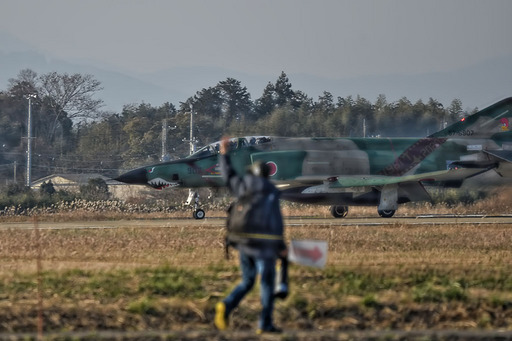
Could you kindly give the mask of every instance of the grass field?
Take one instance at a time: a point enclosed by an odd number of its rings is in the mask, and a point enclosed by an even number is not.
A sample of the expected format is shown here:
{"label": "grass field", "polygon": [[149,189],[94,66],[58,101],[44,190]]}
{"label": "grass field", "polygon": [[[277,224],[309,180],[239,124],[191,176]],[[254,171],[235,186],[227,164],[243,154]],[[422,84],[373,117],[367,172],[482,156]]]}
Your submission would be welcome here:
{"label": "grass field", "polygon": [[[38,320],[38,278],[37,274],[38,244],[41,248],[42,325],[45,332],[120,330],[125,331],[161,330],[180,331],[212,331],[213,306],[240,280],[234,251],[230,260],[223,258],[223,227],[203,225],[174,226],[165,220],[147,227],[142,219],[136,227],[123,227],[121,222],[116,229],[72,229],[78,222],[69,222],[69,229],[39,231],[40,238],[33,229],[0,229],[0,332],[36,332]],[[293,265],[290,270],[291,294],[287,300],[276,303],[275,322],[287,330],[301,331],[406,330],[491,330],[512,329],[512,227],[507,225],[463,225],[409,226],[405,225],[328,227],[312,225],[288,228],[287,237],[291,239],[319,239],[328,241],[329,251],[328,266],[324,269],[305,268]],[[260,309],[258,291],[254,290],[232,317],[231,326],[234,331],[254,330]]]}
{"label": "grass field", "polygon": [[[229,292],[239,280],[237,256],[233,250],[229,261],[225,259],[223,244],[224,229],[217,224],[199,224],[190,218],[190,224],[173,225],[169,214],[129,215],[78,211],[38,216],[38,220],[64,223],[65,229],[0,228],[0,336],[6,333],[36,333],[39,323],[45,334],[58,333],[56,339],[95,339],[98,332],[133,332],[136,339],[248,339],[255,329],[260,309],[258,290],[254,290],[231,316],[231,333],[225,334],[215,333],[212,322],[214,305]],[[325,340],[338,339],[341,333],[367,332],[380,334],[370,339],[389,339],[388,331],[463,331],[475,333],[504,330],[512,333],[512,226],[505,224],[395,225],[377,226],[332,226],[315,224],[313,220],[305,225],[289,227],[286,233],[287,239],[316,239],[328,241],[329,253],[326,269],[317,269],[291,265],[291,296],[276,303],[275,322],[289,333],[276,339]],[[510,213],[510,195],[505,194],[471,206],[437,207],[414,205],[399,209],[398,214],[409,216],[427,213],[492,214]],[[328,216],[328,209],[311,206],[286,205],[282,210],[286,216]],[[113,228],[74,228],[106,219],[111,220]],[[376,216],[375,208],[357,208],[351,210],[350,216]],[[32,217],[3,217],[2,221],[32,221]],[[225,212],[208,212],[209,216],[223,217]],[[188,217],[190,212],[172,214]],[[157,332],[151,338],[143,332]],[[117,335],[106,339],[120,339]]]}

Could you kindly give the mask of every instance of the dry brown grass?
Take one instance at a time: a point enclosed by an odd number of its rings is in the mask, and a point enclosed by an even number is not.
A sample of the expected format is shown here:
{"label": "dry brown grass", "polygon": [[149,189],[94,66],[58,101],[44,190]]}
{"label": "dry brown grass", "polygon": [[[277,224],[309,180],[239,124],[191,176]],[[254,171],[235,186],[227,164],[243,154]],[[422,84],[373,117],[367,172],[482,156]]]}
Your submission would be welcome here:
{"label": "dry brown grass", "polygon": [[[504,280],[512,271],[512,227],[507,225],[452,225],[410,226],[401,224],[385,226],[330,226],[312,224],[288,228],[287,235],[289,239],[328,239],[329,249],[328,267],[323,270],[291,266],[291,297],[276,307],[276,320],[284,327],[295,330],[325,329],[332,330],[408,328],[478,328],[512,322],[512,316],[493,304],[493,300],[512,303],[512,295],[507,291],[479,287],[463,289],[470,301],[414,302],[413,295],[418,277],[425,276],[435,284],[437,279],[457,283],[461,281]],[[106,283],[120,276],[134,289],[144,278],[135,271],[165,267],[185,270],[206,280],[202,285],[206,295],[194,300],[187,291],[184,298],[138,293],[116,298],[102,297],[100,293],[109,288],[95,287],[98,297],[83,293],[71,298],[49,287],[44,291],[45,324],[50,330],[64,326],[70,330],[80,330],[81,326],[91,329],[166,329],[211,329],[212,306],[239,278],[235,253],[230,260],[225,260],[222,242],[223,227],[206,224],[196,225],[175,225],[169,220],[141,221],[135,226],[126,222],[101,222],[102,227],[111,224],[116,228],[88,229],[72,229],[84,223],[65,223],[70,229],[40,230],[44,272],[52,278],[68,276],[75,287],[91,285],[83,275],[71,276],[69,270],[86,271]],[[16,282],[23,283],[23,278],[32,278],[36,270],[36,235],[32,229],[0,229],[0,275],[3,285]],[[36,306],[34,289],[0,293],[0,308],[11,317],[5,325],[22,329],[35,324],[34,318],[29,316]],[[253,328],[259,309],[258,293],[253,291],[233,317],[233,328],[240,330]],[[126,309],[134,305],[149,304],[157,316],[131,313]],[[379,289],[380,280],[395,283],[389,288]],[[499,309],[501,318],[485,318],[485,311],[497,314]],[[366,280],[371,287],[356,287]],[[69,316],[78,316],[80,324],[75,320]],[[348,295],[345,290],[357,290]],[[356,276],[351,280],[344,276]]]}
{"label": "dry brown grass", "polygon": [[[495,268],[512,262],[512,234],[508,225],[473,225],[469,224],[413,226],[399,223],[385,226],[331,226],[308,224],[302,227],[289,227],[286,235],[290,239],[316,239],[328,241],[330,255],[328,265],[347,268],[363,266],[369,268],[412,266],[444,267],[448,266],[463,267]],[[191,267],[201,267],[224,262],[223,253],[224,228],[218,225],[212,226],[203,223],[194,227],[192,219],[190,225],[173,225],[172,220],[152,220],[150,224],[141,220],[133,224],[103,221],[100,225],[104,227],[111,226],[115,228],[73,229],[73,226],[88,226],[87,222],[59,224],[59,229],[66,226],[70,229],[48,230],[40,231],[44,262],[54,269],[71,265],[103,268],[107,265],[118,266],[130,266],[165,265]],[[12,271],[12,264],[32,263],[36,256],[34,231],[29,229],[0,229],[0,260],[0,269]]]}
{"label": "dry brown grass", "polygon": [[[512,226],[505,224],[484,224],[409,225],[401,223],[383,226],[337,226],[319,225],[304,219],[307,225],[287,227],[287,239],[319,239],[328,241],[329,255],[327,268],[322,270],[291,266],[291,298],[276,306],[276,321],[285,328],[294,330],[413,329],[454,329],[509,328],[512,324],[512,296],[510,288],[512,284]],[[95,294],[82,293],[69,297],[49,286],[44,291],[45,326],[48,330],[155,329],[181,330],[188,329],[211,330],[212,307],[239,279],[236,254],[229,260],[224,259],[222,220],[202,221],[190,220],[190,224],[176,224],[172,218],[183,216],[190,218],[190,210],[177,213],[120,214],[85,212],[63,213],[41,217],[47,221],[57,221],[55,230],[40,229],[44,277],[69,276],[73,286],[92,285],[87,276],[68,273],[79,270],[111,286],[110,279],[122,278],[130,288],[137,288],[147,271],[168,267],[177,271],[186,270],[189,276],[204,278],[201,297],[181,296],[150,295],[136,291],[114,298],[100,296],[106,287],[94,287]],[[0,228],[0,287],[0,317],[4,322],[0,330],[34,331],[36,305],[34,288],[24,289],[24,281],[33,282],[36,269],[36,235],[27,216],[15,228]],[[400,207],[398,214],[404,216],[432,213],[439,214],[500,214],[509,212],[510,196],[502,195],[491,200],[467,207],[430,207],[426,205],[408,205]],[[259,308],[258,292],[253,292],[233,316],[233,329],[240,330],[254,328]],[[329,217],[328,209],[316,206],[284,205],[284,215]],[[415,295],[426,289],[426,294],[445,293],[453,286],[468,299],[432,301],[415,301]],[[376,216],[375,208],[351,208],[351,216]],[[153,310],[145,314],[131,313],[129,308],[147,305]],[[221,209],[208,216],[226,216]],[[98,225],[111,228],[74,228]],[[22,287],[12,289],[13,282]]]}
{"label": "dry brown grass", "polygon": [[[79,199],[77,203],[64,203],[45,209],[34,209],[22,215],[9,213],[0,215],[0,222],[18,222],[29,221],[36,215],[40,221],[68,222],[76,221],[138,219],[164,219],[170,217],[188,218],[192,216],[192,208],[182,205],[166,208],[163,203],[161,207],[147,206],[142,204],[122,203],[112,201],[98,202],[87,202]],[[452,214],[461,215],[476,214],[485,215],[508,214],[512,211],[512,189],[504,188],[490,192],[486,199],[480,200],[470,205],[458,204],[454,205],[423,203],[413,203],[400,205],[395,216],[410,217],[428,214]],[[286,202],[282,202],[282,211],[284,216],[296,216],[330,218],[331,214],[328,206],[316,205],[308,205]],[[204,209],[208,217],[225,217],[229,199],[223,200],[218,199],[212,202],[205,201]],[[349,217],[377,217],[377,208],[373,206],[367,207],[349,207]]]}

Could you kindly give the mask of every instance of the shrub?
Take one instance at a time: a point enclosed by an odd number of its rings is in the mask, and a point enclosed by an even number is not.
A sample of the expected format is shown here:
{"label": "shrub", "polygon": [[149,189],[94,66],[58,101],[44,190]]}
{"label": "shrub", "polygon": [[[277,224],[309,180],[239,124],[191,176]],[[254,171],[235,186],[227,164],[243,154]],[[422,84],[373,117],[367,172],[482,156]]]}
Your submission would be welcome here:
{"label": "shrub", "polygon": [[52,196],[56,191],[53,184],[51,180],[47,181],[49,182],[43,182],[40,187],[40,193],[42,194],[46,194],[50,196]]}
{"label": "shrub", "polygon": [[433,204],[444,204],[449,207],[455,206],[459,204],[466,205],[470,205],[474,204],[479,200],[485,199],[487,197],[487,193],[481,190],[477,190],[457,189],[452,188],[448,189],[437,189],[430,192],[432,199]]}
{"label": "shrub", "polygon": [[80,186],[80,193],[83,198],[89,200],[109,200],[110,194],[108,190],[108,186],[104,180],[100,178],[92,178],[94,179],[89,179],[88,184]]}

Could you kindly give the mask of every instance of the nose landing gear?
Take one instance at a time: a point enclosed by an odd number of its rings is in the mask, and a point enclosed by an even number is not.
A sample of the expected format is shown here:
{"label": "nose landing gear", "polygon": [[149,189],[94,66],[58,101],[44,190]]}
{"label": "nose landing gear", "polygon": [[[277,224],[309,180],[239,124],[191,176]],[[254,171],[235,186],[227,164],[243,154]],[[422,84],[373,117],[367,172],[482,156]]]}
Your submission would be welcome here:
{"label": "nose landing gear", "polygon": [[205,217],[205,213],[204,210],[197,208],[199,209],[195,209],[193,213],[193,217],[196,219],[203,219]]}
{"label": "nose landing gear", "polygon": [[194,202],[193,207],[193,218],[196,219],[203,219],[205,216],[205,211],[200,208],[199,199],[199,193],[190,189],[188,198],[186,202],[187,205],[192,205],[192,202]]}

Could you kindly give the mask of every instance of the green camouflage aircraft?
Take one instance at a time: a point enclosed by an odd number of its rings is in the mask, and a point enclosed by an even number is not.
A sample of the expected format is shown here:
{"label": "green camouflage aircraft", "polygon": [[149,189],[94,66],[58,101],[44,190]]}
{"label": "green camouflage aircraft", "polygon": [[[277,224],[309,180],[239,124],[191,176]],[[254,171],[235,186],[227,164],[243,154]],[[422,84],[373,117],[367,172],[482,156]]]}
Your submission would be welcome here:
{"label": "green camouflage aircraft", "polygon": [[[349,206],[377,206],[379,215],[391,218],[401,203],[431,200],[424,186],[459,187],[464,183],[479,180],[485,186],[490,175],[498,186],[512,179],[512,133],[508,123],[512,121],[512,97],[500,101],[436,133],[424,138],[297,138],[262,136],[231,138],[231,160],[236,171],[242,174],[250,163],[257,161],[267,162],[271,169],[271,180],[282,190],[282,199],[305,203],[331,205],[331,212],[334,217],[346,217]],[[225,185],[221,176],[218,161],[219,141],[202,148],[195,153],[183,159],[147,166],[130,171],[115,179],[124,183],[148,185],[157,189],[183,187],[192,189],[189,201],[196,198],[194,218],[203,219],[205,214],[199,205],[195,189],[202,187],[220,187]]]}

